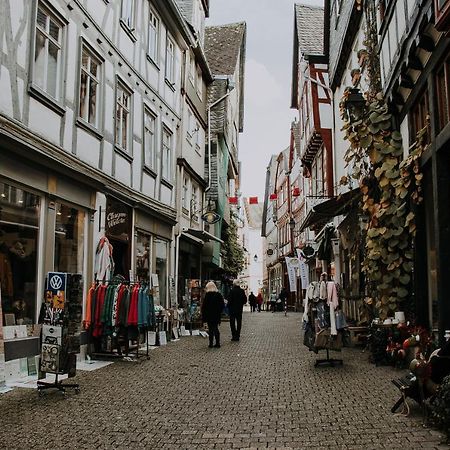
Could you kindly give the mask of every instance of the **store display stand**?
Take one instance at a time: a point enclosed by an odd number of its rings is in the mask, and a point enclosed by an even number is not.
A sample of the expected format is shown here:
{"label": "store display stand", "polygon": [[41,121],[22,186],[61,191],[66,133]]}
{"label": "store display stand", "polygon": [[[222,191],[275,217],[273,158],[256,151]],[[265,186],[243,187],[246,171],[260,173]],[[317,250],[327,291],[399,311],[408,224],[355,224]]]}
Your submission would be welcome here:
{"label": "store display stand", "polygon": [[62,384],[62,380],[58,380],[58,374],[55,374],[55,382],[51,383],[39,380],[37,382],[37,387],[39,396],[43,395],[42,391],[50,389],[56,389],[65,394],[66,389],[71,388],[69,389],[74,389],[76,394],[80,394],[80,389],[79,384],[76,383]]}
{"label": "store display stand", "polygon": [[[74,389],[77,394],[81,391],[78,383],[69,383],[63,384],[59,376],[65,374],[70,378],[76,375],[76,355],[80,350],[80,338],[82,303],[82,276],[78,274],[72,274],[61,272],[49,272],[47,276],[44,300],[41,307],[40,320],[42,324],[41,337],[41,353],[37,386],[38,395],[42,396],[44,390],[55,389],[65,394],[66,389]],[[50,382],[43,379],[43,374],[51,374],[55,376],[54,382]]]}
{"label": "store display stand", "polygon": [[338,359],[330,358],[329,355],[329,349],[326,349],[327,356],[326,359],[320,359],[316,360],[314,366],[316,367],[320,365],[327,365],[332,366],[334,367],[336,365],[343,365],[343,361],[342,359]]}

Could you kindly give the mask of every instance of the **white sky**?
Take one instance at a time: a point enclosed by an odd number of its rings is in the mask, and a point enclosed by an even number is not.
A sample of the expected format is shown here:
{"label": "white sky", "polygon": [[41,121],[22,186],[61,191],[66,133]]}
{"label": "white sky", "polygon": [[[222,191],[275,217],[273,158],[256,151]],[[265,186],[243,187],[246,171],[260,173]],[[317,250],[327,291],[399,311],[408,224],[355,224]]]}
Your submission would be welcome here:
{"label": "white sky", "polygon": [[272,154],[277,154],[289,145],[290,135],[290,123],[298,116],[295,110],[290,109],[290,97],[292,69],[294,3],[298,3],[323,6],[322,0],[300,0],[295,2],[291,0],[210,0],[210,18],[206,21],[207,26],[246,21],[247,28],[244,132],[240,134],[239,158],[242,163],[241,178],[241,191],[244,197],[257,196],[260,202],[264,196],[266,169]]}

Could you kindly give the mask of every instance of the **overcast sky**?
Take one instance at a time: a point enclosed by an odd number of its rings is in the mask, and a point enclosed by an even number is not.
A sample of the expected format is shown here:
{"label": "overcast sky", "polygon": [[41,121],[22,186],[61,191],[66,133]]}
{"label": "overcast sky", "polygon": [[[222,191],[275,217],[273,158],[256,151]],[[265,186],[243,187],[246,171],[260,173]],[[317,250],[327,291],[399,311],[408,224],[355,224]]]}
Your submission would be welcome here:
{"label": "overcast sky", "polygon": [[247,23],[246,73],[245,86],[245,105],[244,132],[240,135],[239,158],[242,163],[241,180],[241,191],[245,197],[258,196],[259,201],[263,201],[266,170],[271,154],[277,154],[289,145],[290,133],[290,123],[298,116],[295,110],[290,109],[290,94],[292,70],[294,3],[298,3],[323,6],[322,0],[303,0],[295,2],[291,0],[210,0],[210,18],[206,20],[207,25],[217,25],[243,21]]}

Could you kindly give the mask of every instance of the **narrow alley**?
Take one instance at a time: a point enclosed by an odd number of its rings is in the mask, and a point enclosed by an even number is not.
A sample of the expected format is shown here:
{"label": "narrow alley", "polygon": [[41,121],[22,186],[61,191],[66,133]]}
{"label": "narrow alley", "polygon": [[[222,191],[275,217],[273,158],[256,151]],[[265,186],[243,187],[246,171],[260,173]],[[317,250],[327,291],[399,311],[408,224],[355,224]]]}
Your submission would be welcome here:
{"label": "narrow alley", "polygon": [[261,448],[284,449],[333,448],[352,449],[391,449],[448,448],[439,445],[441,434],[423,426],[423,420],[413,406],[410,417],[391,414],[390,409],[399,396],[390,379],[403,374],[390,367],[376,367],[368,362],[368,355],[359,348],[344,348],[341,355],[345,365],[334,367],[314,367],[314,361],[324,355],[316,355],[303,346],[300,329],[301,314],[244,313],[243,330],[240,342],[231,342],[228,322],[221,323],[222,347],[209,349],[207,339],[200,337],[187,337],[152,351],[150,360],[131,362],[121,361],[92,372],[77,372],[76,380],[82,388],[79,396],[69,391],[64,398],[59,392],[48,392],[41,398],[34,389],[16,389],[0,397],[0,447],[10,449],[114,448],[181,449],[254,449]]}

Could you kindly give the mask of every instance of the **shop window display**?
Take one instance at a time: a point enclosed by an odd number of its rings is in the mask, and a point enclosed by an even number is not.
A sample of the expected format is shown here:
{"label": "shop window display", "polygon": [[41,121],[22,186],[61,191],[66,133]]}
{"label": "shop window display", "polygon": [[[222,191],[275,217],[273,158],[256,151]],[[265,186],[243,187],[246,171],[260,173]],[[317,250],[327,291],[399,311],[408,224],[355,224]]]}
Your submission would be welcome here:
{"label": "shop window display", "polygon": [[155,271],[158,276],[159,288],[159,301],[162,306],[166,306],[167,290],[167,282],[168,249],[168,245],[166,241],[156,238],[154,241],[154,248],[156,261],[155,262]]}
{"label": "shop window display", "polygon": [[40,200],[38,196],[4,183],[0,183],[0,276],[2,307],[3,314],[8,316],[8,325],[23,324],[33,324],[35,320],[38,236],[39,232],[39,218]]}
{"label": "shop window display", "polygon": [[146,235],[142,233],[138,233],[136,240],[136,276],[138,281],[150,281],[150,271],[149,273],[150,265],[150,236]]}
{"label": "shop window display", "polygon": [[56,204],[55,239],[55,249],[54,268],[56,272],[78,273],[82,273],[83,269],[83,252],[84,230],[84,212],[78,210],[63,204]]}

